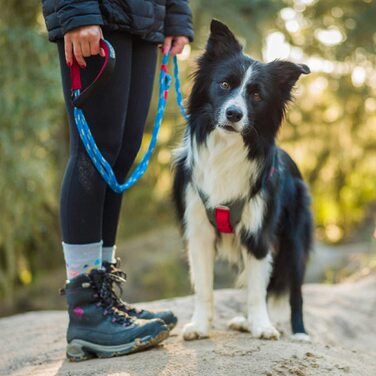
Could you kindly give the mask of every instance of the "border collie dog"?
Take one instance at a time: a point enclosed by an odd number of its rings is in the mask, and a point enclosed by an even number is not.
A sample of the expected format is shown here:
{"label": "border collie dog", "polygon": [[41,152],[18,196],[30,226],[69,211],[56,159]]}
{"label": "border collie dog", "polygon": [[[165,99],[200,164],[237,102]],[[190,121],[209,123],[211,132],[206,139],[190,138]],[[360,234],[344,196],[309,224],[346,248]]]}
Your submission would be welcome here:
{"label": "border collie dog", "polygon": [[247,317],[236,317],[228,323],[233,329],[250,331],[254,337],[268,339],[279,339],[279,333],[271,323],[267,308],[267,297],[269,293],[289,293],[292,331],[295,337],[302,340],[309,338],[304,327],[301,288],[312,239],[313,222],[310,207],[310,194],[296,165],[286,152],[276,146],[275,140],[294,86],[300,75],[311,73],[306,65],[277,60],[266,64],[253,59],[243,53],[242,47],[228,27],[214,19],[211,24],[211,32],[203,55],[199,58],[188,106],[189,119],[182,144],[175,150],[174,157],[175,174],[173,191],[174,199],[188,250],[191,278],[195,291],[195,305],[192,320],[183,328],[183,337],[187,340],[207,337],[213,318],[213,267],[216,253],[241,266],[240,280],[247,286]]}

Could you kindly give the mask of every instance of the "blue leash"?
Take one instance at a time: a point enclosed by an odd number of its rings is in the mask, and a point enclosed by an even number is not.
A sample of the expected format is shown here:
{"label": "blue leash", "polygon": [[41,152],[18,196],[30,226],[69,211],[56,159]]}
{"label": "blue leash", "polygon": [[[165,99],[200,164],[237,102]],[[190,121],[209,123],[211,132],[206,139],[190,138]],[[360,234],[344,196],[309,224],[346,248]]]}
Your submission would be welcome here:
{"label": "blue leash", "polygon": [[[77,128],[81,139],[90,158],[99,173],[114,192],[121,193],[133,186],[144,174],[148,167],[150,159],[157,143],[158,134],[163,120],[164,112],[166,107],[168,91],[172,81],[171,77],[167,72],[167,66],[169,55],[168,53],[163,56],[159,79],[159,96],[157,112],[155,119],[150,142],[147,150],[141,160],[127,180],[122,185],[118,182],[111,166],[102,154],[96,144],[85,118],[81,108],[75,105],[73,110]],[[177,102],[179,108],[184,118],[188,119],[183,103],[183,99],[180,87],[179,72],[177,58],[173,56],[175,86]],[[90,86],[81,93],[80,86],[73,83],[78,77],[72,75],[72,92],[73,102],[75,104],[86,90],[90,92]],[[107,54],[107,60],[109,56],[114,60],[115,56],[113,48],[107,41],[103,40],[101,44]],[[99,78],[105,66],[103,66],[95,81]]]}

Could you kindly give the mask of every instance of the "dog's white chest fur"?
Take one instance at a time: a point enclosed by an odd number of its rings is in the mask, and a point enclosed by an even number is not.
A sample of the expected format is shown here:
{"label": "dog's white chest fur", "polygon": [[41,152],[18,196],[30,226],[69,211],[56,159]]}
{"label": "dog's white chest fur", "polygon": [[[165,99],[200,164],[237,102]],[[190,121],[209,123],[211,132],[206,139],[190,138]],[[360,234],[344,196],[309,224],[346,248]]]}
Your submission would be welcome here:
{"label": "dog's white chest fur", "polygon": [[[191,157],[193,161],[192,180],[195,186],[206,194],[208,198],[207,206],[212,207],[216,207],[230,201],[246,197],[249,193],[250,185],[254,183],[259,173],[259,166],[257,160],[249,160],[247,156],[248,152],[242,138],[239,134],[225,134],[220,130],[216,130],[211,133],[207,139],[206,144],[198,145],[193,139]],[[248,231],[253,232],[257,231],[262,223],[264,208],[264,201],[261,194],[258,194],[248,201],[245,206],[242,215],[242,224]]]}
{"label": "dog's white chest fur", "polygon": [[220,130],[215,130],[209,135],[205,144],[197,145],[194,139],[192,143],[193,172],[192,170],[194,184],[208,196],[208,206],[214,207],[235,199],[238,199],[247,195],[249,191],[250,181],[253,174],[257,173],[257,162],[250,162],[247,158],[247,150],[241,136],[238,134],[225,133]]}
{"label": "dog's white chest fur", "polygon": [[[193,160],[192,179],[194,185],[208,197],[207,206],[213,208],[224,204],[230,201],[247,197],[249,193],[250,186],[256,179],[259,173],[259,169],[257,161],[250,161],[247,156],[248,152],[242,138],[239,134],[233,134],[225,133],[221,130],[215,130],[208,136],[206,144],[198,145],[193,139],[190,156]],[[264,201],[260,193],[246,202],[241,218],[241,221],[235,229],[235,234],[239,235],[240,228],[246,229],[247,232],[254,233],[259,230],[262,225],[264,213]],[[238,262],[240,255],[240,247],[239,237],[232,234],[222,234],[221,238],[217,240],[217,250],[220,255],[232,262]]]}

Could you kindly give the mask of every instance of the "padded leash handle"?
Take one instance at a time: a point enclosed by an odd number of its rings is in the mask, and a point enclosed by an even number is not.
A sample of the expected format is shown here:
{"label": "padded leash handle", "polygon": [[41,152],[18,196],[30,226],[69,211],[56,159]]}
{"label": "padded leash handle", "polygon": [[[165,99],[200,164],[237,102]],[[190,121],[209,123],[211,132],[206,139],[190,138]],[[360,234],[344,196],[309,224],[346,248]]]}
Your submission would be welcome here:
{"label": "padded leash handle", "polygon": [[[115,51],[111,44],[105,39],[100,39],[100,47],[104,49],[105,55],[103,64],[99,72],[92,83],[87,87],[81,91],[82,87],[80,71],[80,67],[77,61],[73,55],[73,63],[70,68],[71,84],[72,98],[72,102],[75,107],[81,108],[84,103],[87,99],[92,93],[100,88],[109,78],[114,70],[116,58],[115,57]],[[80,91],[79,95],[72,94],[77,90],[81,90]]]}

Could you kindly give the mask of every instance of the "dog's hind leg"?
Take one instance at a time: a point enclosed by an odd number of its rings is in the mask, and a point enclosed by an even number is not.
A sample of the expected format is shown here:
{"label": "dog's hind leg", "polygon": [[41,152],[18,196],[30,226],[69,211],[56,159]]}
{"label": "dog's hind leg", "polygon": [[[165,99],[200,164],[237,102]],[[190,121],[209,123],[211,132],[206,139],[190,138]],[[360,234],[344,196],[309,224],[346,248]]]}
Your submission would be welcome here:
{"label": "dog's hind leg", "polygon": [[301,182],[297,182],[296,187],[296,197],[295,202],[296,207],[295,210],[296,216],[290,216],[295,219],[292,228],[288,231],[283,240],[283,247],[289,247],[288,251],[292,260],[290,278],[290,299],[291,315],[292,339],[300,341],[310,341],[310,338],[305,329],[303,318],[303,309],[302,286],[304,279],[306,265],[309,255],[309,251],[312,247],[313,237],[313,222],[309,207],[310,199],[308,195],[306,186]]}
{"label": "dog's hind leg", "polygon": [[303,308],[302,287],[304,276],[305,266],[304,253],[300,244],[295,244],[293,247],[293,258],[292,271],[290,277],[290,299],[291,315],[292,339],[300,341],[310,341],[310,338],[305,329],[303,319]]}
{"label": "dog's hind leg", "polygon": [[248,317],[249,329],[254,337],[268,339],[278,339],[280,335],[271,323],[269,317],[266,300],[267,290],[272,267],[271,262],[271,255],[269,252],[265,257],[258,259],[245,249],[242,251],[247,282],[248,304]]}
{"label": "dog's hind leg", "polygon": [[206,212],[201,200],[191,187],[188,187],[186,194],[185,229],[185,235],[187,243],[191,276],[191,280],[195,290],[195,303],[194,312],[190,323],[186,324],[183,330],[183,339],[190,340],[208,337],[209,331],[213,318],[214,309],[213,294],[213,289],[215,246],[215,232],[207,217]]}

